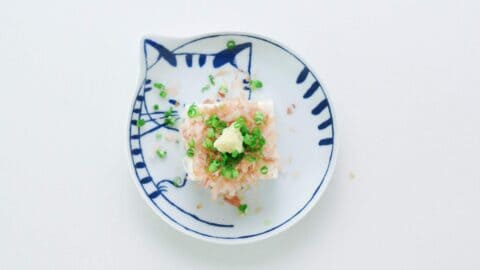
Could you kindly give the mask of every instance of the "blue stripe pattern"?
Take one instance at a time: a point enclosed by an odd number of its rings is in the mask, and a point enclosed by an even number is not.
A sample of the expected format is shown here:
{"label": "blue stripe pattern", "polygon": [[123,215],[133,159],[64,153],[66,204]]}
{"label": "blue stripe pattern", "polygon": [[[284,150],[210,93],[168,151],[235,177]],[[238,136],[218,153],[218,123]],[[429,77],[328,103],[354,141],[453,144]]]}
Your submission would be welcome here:
{"label": "blue stripe pattern", "polygon": [[205,65],[206,59],[206,55],[204,54],[200,54],[199,59],[199,66],[202,67],[203,67],[204,63]]}
{"label": "blue stripe pattern", "polygon": [[141,149],[137,148],[135,149],[134,149],[130,152],[134,155],[138,155],[142,153]]}
{"label": "blue stripe pattern", "polygon": [[186,63],[188,67],[192,67],[192,54],[187,54],[186,57]]}
{"label": "blue stripe pattern", "polygon": [[312,111],[312,112],[313,115],[317,115],[321,113],[322,111],[328,107],[328,101],[329,100],[325,99],[317,105]]}
{"label": "blue stripe pattern", "polygon": [[141,185],[142,184],[146,184],[149,183],[153,181],[152,177],[148,176],[149,177],[146,177],[140,180]]}
{"label": "blue stripe pattern", "polygon": [[320,86],[319,82],[317,81],[316,80],[306,92],[303,97],[305,99],[310,98]]}
{"label": "blue stripe pattern", "polygon": [[136,169],[141,168],[145,168],[146,164],[145,166],[145,163],[141,162],[137,162],[135,165],[135,168],[138,168]]}
{"label": "blue stripe pattern", "polygon": [[333,138],[325,138],[327,139],[323,139],[319,141],[319,145],[322,146],[329,145],[333,144]]}
{"label": "blue stripe pattern", "polygon": [[300,84],[304,82],[309,72],[309,69],[305,66],[304,68],[299,74],[296,81],[297,84]]}
{"label": "blue stripe pattern", "polygon": [[321,130],[326,128],[330,126],[331,124],[332,126],[332,120],[330,117],[329,119],[325,121],[318,126],[318,129]]}
{"label": "blue stripe pattern", "polygon": [[[303,97],[304,99],[308,99],[319,89],[323,90],[318,80],[315,80],[304,94]],[[326,98],[321,101],[318,105],[313,108],[311,113],[314,115],[318,115],[327,108],[330,112],[328,100]],[[304,83],[310,71],[304,64],[304,67],[297,76],[296,83],[300,84]],[[318,125],[318,130],[323,130],[329,127],[333,124],[331,117]],[[325,146],[333,144],[333,138],[326,138],[319,141],[319,146]],[[333,133],[333,128],[332,131]]]}
{"label": "blue stripe pattern", "polygon": [[161,193],[160,191],[156,190],[155,191],[148,195],[152,200],[159,196]]}

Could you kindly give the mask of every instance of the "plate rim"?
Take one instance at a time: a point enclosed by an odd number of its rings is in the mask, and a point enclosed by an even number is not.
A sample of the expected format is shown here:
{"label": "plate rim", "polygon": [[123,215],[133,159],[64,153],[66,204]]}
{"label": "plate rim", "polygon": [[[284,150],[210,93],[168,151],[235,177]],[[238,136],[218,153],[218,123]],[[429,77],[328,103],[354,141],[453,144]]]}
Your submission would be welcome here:
{"label": "plate rim", "polygon": [[[128,112],[127,123],[127,140],[126,149],[129,166],[130,176],[141,196],[157,215],[164,221],[176,230],[197,239],[212,243],[230,245],[251,243],[260,241],[274,236],[291,228],[298,222],[305,217],[318,202],[327,188],[331,180],[336,164],[338,156],[339,142],[339,135],[335,111],[332,100],[325,87],[323,82],[311,67],[298,53],[282,43],[270,38],[254,33],[231,31],[225,32],[215,32],[183,37],[166,36],[151,34],[146,34],[141,37],[140,42],[140,71],[138,75],[137,85],[130,101],[130,108]],[[229,238],[224,237],[208,236],[189,228],[182,224],[172,221],[170,216],[162,210],[152,201],[138,179],[134,166],[133,156],[131,153],[131,140],[130,135],[131,121],[136,98],[141,90],[143,82],[146,76],[145,71],[144,52],[143,48],[145,39],[176,41],[188,41],[185,43],[180,43],[179,47],[183,46],[202,39],[216,37],[221,36],[240,36],[257,39],[271,44],[293,56],[307,68],[315,79],[320,85],[325,98],[328,102],[328,107],[332,121],[332,134],[333,142],[329,160],[329,164],[323,177],[314,192],[303,206],[291,216],[282,222],[266,230],[248,235]]]}

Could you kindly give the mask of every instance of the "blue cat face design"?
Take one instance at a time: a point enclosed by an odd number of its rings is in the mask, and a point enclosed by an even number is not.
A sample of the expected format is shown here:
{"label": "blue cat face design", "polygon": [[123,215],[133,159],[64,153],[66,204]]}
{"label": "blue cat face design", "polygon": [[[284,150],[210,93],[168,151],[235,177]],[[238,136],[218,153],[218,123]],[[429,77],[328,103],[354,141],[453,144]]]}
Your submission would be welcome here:
{"label": "blue cat face design", "polygon": [[[161,129],[165,129],[170,132],[178,132],[177,128],[166,125],[164,121],[167,109],[152,111],[152,106],[147,102],[150,100],[149,95],[156,95],[152,89],[153,82],[148,75],[156,72],[162,74],[164,78],[168,78],[169,73],[176,73],[174,77],[189,78],[207,78],[208,74],[214,69],[218,69],[225,66],[230,66],[245,73],[250,74],[251,66],[252,44],[248,42],[236,45],[234,48],[226,48],[217,52],[209,53],[184,52],[181,47],[170,50],[161,44],[157,43],[150,39],[144,40],[145,68],[145,80],[137,98],[138,105],[134,108],[133,112],[139,114],[139,119],[142,119],[142,130],[136,135],[132,135],[131,139],[140,140],[145,136],[153,133]],[[202,223],[218,227],[233,227],[233,224],[223,224],[205,220],[187,211],[169,199],[165,194],[169,187],[176,189],[184,187],[187,182],[186,174],[180,182],[176,182],[171,179],[153,179],[145,164],[142,150],[139,148],[132,149],[132,155],[141,157],[142,161],[135,164],[136,170],[145,171],[147,175],[139,181],[143,184],[153,184],[156,189],[148,195],[151,200],[161,197],[173,207],[181,212]],[[172,105],[184,104],[184,101],[171,98],[167,101]],[[176,109],[170,113],[178,120],[178,110]],[[247,81],[243,81],[245,85],[244,89],[250,93]],[[132,120],[132,125],[137,125],[139,120]]]}
{"label": "blue cat face design", "polygon": [[[308,67],[295,55],[277,44],[261,38],[247,35],[229,35],[217,34],[183,41],[163,39],[161,44],[152,39],[143,40],[142,51],[144,55],[141,81],[132,110],[129,134],[129,146],[134,172],[139,186],[149,202],[170,222],[187,231],[203,237],[228,240],[252,238],[272,232],[290,222],[312,202],[323,184],[334,155],[334,122],[329,102],[320,83]],[[193,193],[194,186],[188,181],[183,169],[175,172],[173,166],[180,166],[184,155],[181,145],[173,144],[166,159],[161,161],[151,157],[157,144],[156,135],[177,135],[178,128],[164,124],[167,113],[176,119],[180,119],[179,112],[184,110],[185,105],[203,100],[211,94],[216,96],[216,91],[202,92],[202,86],[208,83],[209,74],[218,74],[224,70],[237,70],[239,75],[237,82],[243,86],[250,100],[252,92],[248,85],[252,72],[252,56],[255,52],[255,63],[269,63],[273,54],[263,46],[267,43],[283,53],[280,58],[284,61],[291,61],[288,65],[292,69],[287,72],[280,72],[276,69],[272,68],[276,73],[268,78],[268,72],[262,72],[262,79],[269,88],[254,92],[255,97],[262,98],[265,93],[279,104],[283,101],[295,103],[307,108],[306,114],[301,116],[309,119],[305,130],[314,129],[315,133],[302,134],[302,139],[312,140],[312,148],[305,149],[305,155],[322,153],[322,158],[329,154],[322,178],[305,204],[290,217],[271,227],[258,232],[228,236],[232,232],[243,229],[235,221],[212,215],[206,215],[204,211],[198,211],[186,202],[182,197],[203,196],[197,192]],[[169,91],[168,97],[163,99],[159,97],[159,90],[153,85],[160,82],[166,85]],[[176,83],[182,95],[176,96],[170,91]],[[231,39],[244,41],[228,48],[227,43]],[[207,42],[210,38],[219,42]],[[278,93],[271,90],[282,88]],[[162,140],[162,147],[168,147]]]}
{"label": "blue cat face design", "polygon": [[177,67],[178,61],[184,60],[186,65],[189,67],[194,67],[193,58],[198,56],[198,67],[204,67],[208,56],[213,58],[213,68],[219,68],[227,64],[229,64],[236,68],[238,68],[236,57],[243,51],[248,50],[248,63],[246,69],[242,69],[250,73],[251,66],[251,59],[252,45],[250,42],[236,45],[234,48],[227,48],[215,53],[208,54],[204,53],[184,52],[176,52],[182,49],[178,48],[171,51],[166,48],[162,45],[157,43],[147,38],[144,43],[144,49],[146,65],[147,70],[151,69],[156,64],[162,59],[173,67]]}

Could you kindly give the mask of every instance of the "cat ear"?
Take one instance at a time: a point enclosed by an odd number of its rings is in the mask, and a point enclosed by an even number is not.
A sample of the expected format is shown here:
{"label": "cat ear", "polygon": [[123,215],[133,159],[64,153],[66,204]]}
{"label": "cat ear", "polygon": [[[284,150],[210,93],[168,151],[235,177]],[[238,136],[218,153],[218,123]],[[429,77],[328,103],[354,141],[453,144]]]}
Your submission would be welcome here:
{"label": "cat ear", "polygon": [[214,67],[217,68],[229,63],[234,67],[239,68],[237,59],[239,54],[244,51],[248,54],[245,61],[240,60],[242,64],[246,64],[246,67],[239,67],[246,71],[250,72],[251,54],[251,49],[252,45],[250,42],[236,45],[234,48],[228,48],[221,51],[216,54],[214,58],[213,63]]}
{"label": "cat ear", "polygon": [[145,39],[144,44],[144,48],[145,60],[147,69],[148,69],[154,66],[159,60],[163,58],[164,59],[172,66],[176,67],[177,63],[175,56],[173,53],[162,45],[157,43],[152,40],[148,39]]}

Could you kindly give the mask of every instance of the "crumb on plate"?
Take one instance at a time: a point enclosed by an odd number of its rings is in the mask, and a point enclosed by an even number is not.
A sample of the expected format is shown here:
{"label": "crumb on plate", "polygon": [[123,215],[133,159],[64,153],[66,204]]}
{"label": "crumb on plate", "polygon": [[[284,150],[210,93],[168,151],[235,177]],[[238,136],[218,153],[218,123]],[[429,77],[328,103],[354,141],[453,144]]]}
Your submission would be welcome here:
{"label": "crumb on plate", "polygon": [[287,114],[289,115],[293,114],[294,110],[295,110],[296,106],[295,104],[291,104],[291,105],[287,107]]}

